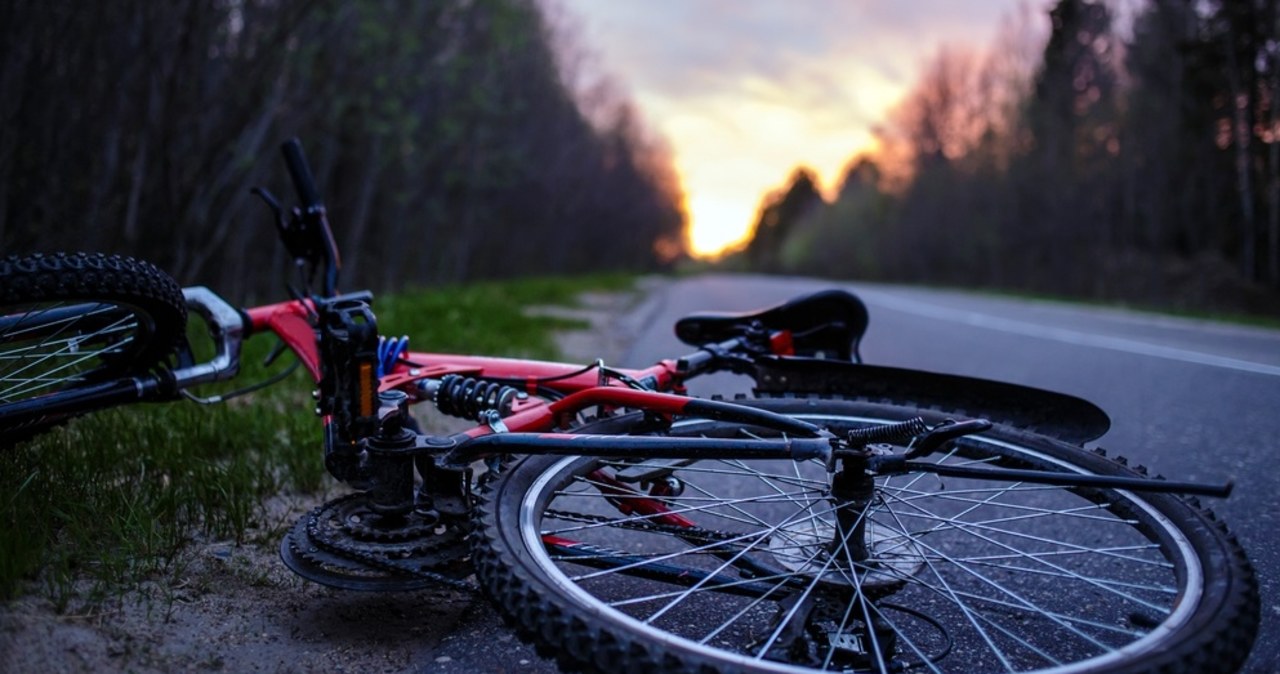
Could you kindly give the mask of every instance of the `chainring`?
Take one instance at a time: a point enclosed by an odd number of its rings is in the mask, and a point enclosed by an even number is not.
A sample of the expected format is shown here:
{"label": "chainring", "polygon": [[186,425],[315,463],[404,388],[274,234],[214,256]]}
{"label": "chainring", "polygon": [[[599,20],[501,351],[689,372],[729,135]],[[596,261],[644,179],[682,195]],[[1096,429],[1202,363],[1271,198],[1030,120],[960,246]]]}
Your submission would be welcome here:
{"label": "chainring", "polygon": [[432,522],[415,513],[394,517],[380,515],[370,507],[367,493],[356,493],[330,501],[300,518],[283,538],[280,549],[281,559],[293,572],[311,581],[342,589],[368,591],[407,591],[444,585],[470,590],[472,586],[459,580],[472,573],[467,535],[468,524],[465,518]]}

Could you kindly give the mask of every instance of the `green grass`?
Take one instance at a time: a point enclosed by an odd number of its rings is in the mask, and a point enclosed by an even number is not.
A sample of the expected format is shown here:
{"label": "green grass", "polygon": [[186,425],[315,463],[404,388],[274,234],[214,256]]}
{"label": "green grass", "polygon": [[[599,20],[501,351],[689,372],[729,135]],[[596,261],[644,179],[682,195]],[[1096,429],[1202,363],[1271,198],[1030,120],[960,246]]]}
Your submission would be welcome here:
{"label": "green grass", "polygon": [[[321,464],[320,424],[311,411],[310,380],[301,369],[274,387],[220,405],[200,406],[184,401],[119,409],[93,414],[0,455],[0,598],[11,598],[34,590],[50,597],[61,610],[76,602],[95,602],[146,580],[176,581],[182,572],[182,553],[193,540],[246,542],[249,538],[274,539],[289,523],[269,522],[262,501],[278,493],[310,494],[331,486]],[[573,305],[582,290],[624,290],[632,287],[630,277],[603,276],[584,279],[531,279],[412,291],[376,299],[374,307],[382,334],[410,334],[414,350],[544,358],[557,357],[552,331],[587,327],[579,322],[520,313],[524,305]],[[269,336],[246,343],[241,376],[232,384],[242,386],[268,376],[260,362],[275,342]],[[284,356],[270,369],[277,372],[290,359]]]}
{"label": "green grass", "polygon": [[375,305],[380,330],[387,335],[410,335],[413,350],[518,356],[532,358],[553,358],[557,356],[552,337],[552,330],[586,328],[584,322],[545,316],[525,316],[518,311],[519,307],[542,305],[576,306],[578,297],[584,290],[623,291],[633,288],[634,277],[623,275],[599,275],[582,278],[536,278],[410,291],[376,300]]}

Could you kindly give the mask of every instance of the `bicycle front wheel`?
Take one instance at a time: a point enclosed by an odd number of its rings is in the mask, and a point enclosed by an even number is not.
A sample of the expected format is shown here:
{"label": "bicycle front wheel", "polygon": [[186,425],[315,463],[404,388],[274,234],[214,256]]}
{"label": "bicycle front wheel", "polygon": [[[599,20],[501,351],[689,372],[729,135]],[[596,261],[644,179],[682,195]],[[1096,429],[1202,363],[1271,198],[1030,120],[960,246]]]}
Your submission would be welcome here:
{"label": "bicycle front wheel", "polygon": [[[57,394],[133,372],[142,372],[169,355],[185,330],[186,308],[180,287],[171,277],[148,263],[121,256],[81,253],[12,257],[0,260],[0,421],[6,405]],[[65,418],[46,417],[25,421],[20,428],[0,422],[0,446],[13,443]]]}
{"label": "bicycle front wheel", "polygon": [[[534,640],[570,666],[602,671],[1111,672],[1227,671],[1242,664],[1257,630],[1257,584],[1243,552],[1212,514],[1175,496],[914,474],[880,477],[859,515],[861,546],[848,545],[825,465],[787,461],[625,461],[592,457],[530,456],[483,493],[475,535],[477,574],[498,605]],[[1044,437],[998,427],[963,439],[937,462],[1107,475],[1135,475],[1116,460]],[[919,411],[853,402],[784,400],[755,403],[767,409],[800,417],[838,432],[904,420]],[[754,438],[769,432],[730,423],[692,420],[676,424],[672,434]],[[626,419],[583,429],[595,433],[620,432]],[[941,418],[920,412],[932,424]]]}

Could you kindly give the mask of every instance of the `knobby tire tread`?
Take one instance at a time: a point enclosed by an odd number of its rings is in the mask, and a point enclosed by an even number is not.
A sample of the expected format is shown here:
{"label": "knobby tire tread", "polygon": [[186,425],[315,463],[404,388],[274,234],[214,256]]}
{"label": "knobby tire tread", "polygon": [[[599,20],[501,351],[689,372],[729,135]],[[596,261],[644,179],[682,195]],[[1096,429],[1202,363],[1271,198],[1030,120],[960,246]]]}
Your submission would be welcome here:
{"label": "knobby tire tread", "polygon": [[[145,371],[173,353],[185,335],[187,309],[181,287],[172,277],[149,262],[120,255],[78,252],[61,252],[49,254],[11,255],[0,259],[0,307],[39,302],[103,300],[130,305],[149,317],[154,329],[145,345],[134,354],[131,361],[118,369],[119,373]],[[14,429],[0,430],[0,447],[8,447],[23,442],[68,420],[65,416]]]}
{"label": "knobby tire tread", "polygon": [[[652,672],[669,672],[673,674],[712,674],[721,671],[712,667],[692,667],[687,663],[626,634],[605,629],[598,623],[566,611],[536,588],[536,582],[511,557],[493,546],[475,545],[472,557],[476,575],[485,594],[498,606],[506,624],[514,628],[521,639],[533,645],[540,656],[554,660],[565,672],[617,672],[621,674],[648,674]],[[491,484],[481,493],[475,512],[486,510],[494,488]],[[486,526],[478,516],[472,530],[473,539],[486,536]]]}
{"label": "knobby tire tread", "polygon": [[[533,643],[541,656],[554,658],[565,671],[608,672],[678,672],[703,673],[740,671],[730,664],[703,660],[699,653],[677,653],[584,614],[589,611],[560,597],[524,566],[501,532],[501,499],[518,500],[523,491],[502,492],[506,482],[521,474],[517,463],[501,479],[484,487],[474,512],[472,539],[476,574],[481,586],[524,640]],[[1238,670],[1244,663],[1256,638],[1260,617],[1259,587],[1257,577],[1234,533],[1197,499],[1171,494],[1152,494],[1145,499],[1177,523],[1179,530],[1190,539],[1206,569],[1206,593],[1192,621],[1178,632],[1180,640],[1135,662],[1124,662],[1104,670],[1108,674],[1199,674]],[[1144,466],[1130,467],[1122,456],[1109,457],[1106,451],[1050,440],[1072,451],[1073,462],[1101,474],[1148,475]],[[789,393],[784,399],[765,402],[783,406],[782,413],[799,413],[788,405],[856,404],[905,412],[911,409],[858,399],[827,396],[810,398]],[[1046,437],[1023,429],[1002,427],[1003,435],[1035,444]]]}

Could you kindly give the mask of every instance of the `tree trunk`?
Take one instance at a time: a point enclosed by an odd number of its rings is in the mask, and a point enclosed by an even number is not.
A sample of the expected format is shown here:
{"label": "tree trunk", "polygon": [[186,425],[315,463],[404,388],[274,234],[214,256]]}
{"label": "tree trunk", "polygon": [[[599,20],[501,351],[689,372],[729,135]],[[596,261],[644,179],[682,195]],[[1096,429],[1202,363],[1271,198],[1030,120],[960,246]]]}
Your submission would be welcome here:
{"label": "tree trunk", "polygon": [[1231,94],[1232,119],[1236,175],[1236,189],[1240,202],[1242,220],[1241,225],[1240,262],[1243,273],[1247,278],[1254,279],[1257,273],[1256,260],[1256,220],[1250,162],[1252,130],[1249,125],[1247,111],[1252,107],[1253,93],[1245,88],[1241,79],[1233,31],[1225,46],[1228,54],[1228,77]]}
{"label": "tree trunk", "polygon": [[[1280,55],[1272,53],[1271,68],[1270,140],[1268,150],[1269,221],[1266,253],[1268,257],[1267,272],[1267,281],[1274,286],[1280,286],[1280,140],[1277,136],[1280,131],[1280,105],[1277,105],[1276,98],[1280,93]],[[1280,33],[1280,21],[1277,21],[1277,32]]]}

